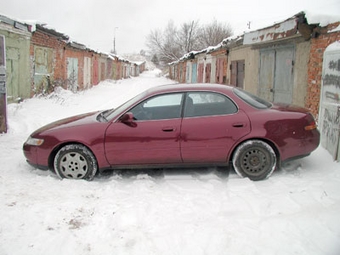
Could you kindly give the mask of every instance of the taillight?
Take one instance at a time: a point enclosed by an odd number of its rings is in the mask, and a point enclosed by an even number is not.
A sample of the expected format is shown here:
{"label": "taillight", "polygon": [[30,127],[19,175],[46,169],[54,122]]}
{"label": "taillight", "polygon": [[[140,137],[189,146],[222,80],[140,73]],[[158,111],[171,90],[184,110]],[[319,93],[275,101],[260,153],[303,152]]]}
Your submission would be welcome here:
{"label": "taillight", "polygon": [[303,128],[307,131],[313,130],[317,128],[317,125],[315,121],[314,121],[308,125]]}

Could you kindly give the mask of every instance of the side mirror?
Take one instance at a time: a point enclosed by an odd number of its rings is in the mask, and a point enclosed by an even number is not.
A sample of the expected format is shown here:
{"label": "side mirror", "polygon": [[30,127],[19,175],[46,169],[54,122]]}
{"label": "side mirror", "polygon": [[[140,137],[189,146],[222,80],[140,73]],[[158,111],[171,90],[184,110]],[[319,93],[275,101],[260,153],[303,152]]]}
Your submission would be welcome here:
{"label": "side mirror", "polygon": [[137,125],[137,124],[134,120],[133,114],[132,112],[129,112],[125,113],[125,114],[121,116],[120,121],[125,124],[132,127],[136,127]]}

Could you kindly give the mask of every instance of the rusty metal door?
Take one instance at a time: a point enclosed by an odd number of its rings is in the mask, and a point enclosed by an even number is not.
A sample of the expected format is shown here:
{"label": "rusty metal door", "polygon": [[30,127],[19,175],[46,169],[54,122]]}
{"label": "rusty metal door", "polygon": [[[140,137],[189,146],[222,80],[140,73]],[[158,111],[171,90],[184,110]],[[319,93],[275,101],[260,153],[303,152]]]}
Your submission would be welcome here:
{"label": "rusty metal door", "polygon": [[286,48],[277,49],[275,53],[275,74],[274,89],[273,93],[275,103],[284,103],[291,104],[293,95],[293,89],[294,55],[294,47],[288,47]]}
{"label": "rusty metal door", "polygon": [[[105,70],[105,64],[104,62],[100,62],[100,81],[102,81],[106,79]],[[124,78],[124,67],[122,62],[120,68],[121,73],[119,74],[121,74],[120,78]]]}
{"label": "rusty metal door", "polygon": [[6,133],[7,131],[7,104],[6,95],[7,97],[6,88],[6,53],[5,36],[1,35],[0,36],[0,133]]}
{"label": "rusty metal door", "polygon": [[196,63],[192,63],[192,70],[191,83],[197,83],[197,63],[195,62]]}
{"label": "rusty metal door", "polygon": [[87,89],[91,87],[91,58],[87,57],[85,57],[84,60],[84,89]]}
{"label": "rusty metal door", "polygon": [[237,87],[243,88],[244,86],[245,67],[245,62],[243,59],[242,61],[238,61],[237,70]]}
{"label": "rusty metal door", "polygon": [[19,67],[19,60],[20,56],[19,49],[17,48],[8,47],[7,50],[7,99],[9,102],[13,102],[17,100],[16,99],[20,97],[19,72],[20,68]]}
{"label": "rusty metal door", "polygon": [[243,88],[244,81],[244,77],[245,61],[243,60],[240,60],[236,61],[232,61],[231,64],[231,84],[237,87]]}
{"label": "rusty metal door", "polygon": [[324,55],[322,77],[322,82],[320,103],[319,120],[319,127],[321,134],[321,145],[329,151],[332,156],[334,160],[340,161],[340,83],[339,85],[340,77],[340,42],[335,42],[326,48]]}
{"label": "rusty metal door", "polygon": [[191,83],[191,62],[187,62],[186,65],[186,83]]}
{"label": "rusty metal door", "polygon": [[34,90],[36,94],[43,93],[47,92],[50,88],[51,84],[50,83],[50,76],[52,72],[53,54],[53,50],[49,48],[43,47],[35,47],[34,54],[35,61],[34,62]]}
{"label": "rusty metal door", "polygon": [[78,59],[76,58],[67,58],[67,80],[68,90],[70,90],[74,92],[76,92],[78,87]]}
{"label": "rusty metal door", "polygon": [[178,67],[179,65],[179,80],[177,80],[181,83],[182,83],[183,75],[183,68],[181,63],[179,63]]}
{"label": "rusty metal door", "polygon": [[231,74],[231,85],[236,86],[237,80],[236,82],[237,76],[237,63],[236,61],[232,61],[231,64],[230,68]]}
{"label": "rusty metal door", "polygon": [[204,63],[199,63],[198,68],[198,83],[203,83],[204,66]]}
{"label": "rusty metal door", "polygon": [[260,53],[260,59],[259,82],[259,96],[267,100],[277,103],[285,103],[289,104],[292,103],[293,93],[294,62],[295,49],[292,45],[287,47],[261,50]]}
{"label": "rusty metal door", "polygon": [[275,51],[271,50],[262,50],[261,52],[260,50],[260,55],[259,86],[258,93],[260,97],[269,101],[273,101],[273,95],[272,90],[273,92],[274,77],[274,73],[275,67],[274,69],[275,57]]}
{"label": "rusty metal door", "polygon": [[205,67],[205,80],[204,82],[206,83],[210,83],[211,71],[211,63],[207,63]]}
{"label": "rusty metal door", "polygon": [[219,58],[217,59],[216,68],[216,82],[220,84],[224,84],[226,81],[225,82],[226,76],[224,70],[225,70],[226,62],[226,58]]}
{"label": "rusty metal door", "polygon": [[[93,60],[93,85],[97,85],[99,82],[99,66],[98,61],[95,57]],[[116,68],[115,69],[116,71]]]}

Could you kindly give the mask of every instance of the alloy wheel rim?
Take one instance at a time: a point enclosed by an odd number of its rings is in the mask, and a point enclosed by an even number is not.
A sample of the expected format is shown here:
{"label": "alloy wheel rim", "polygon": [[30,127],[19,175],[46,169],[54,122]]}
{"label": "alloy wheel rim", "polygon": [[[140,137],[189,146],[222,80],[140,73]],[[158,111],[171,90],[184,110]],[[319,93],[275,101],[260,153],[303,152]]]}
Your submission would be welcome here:
{"label": "alloy wheel rim", "polygon": [[61,171],[66,178],[79,179],[83,178],[87,173],[89,168],[88,165],[86,158],[81,154],[76,152],[71,152],[66,154],[61,158],[60,163],[60,167]]}

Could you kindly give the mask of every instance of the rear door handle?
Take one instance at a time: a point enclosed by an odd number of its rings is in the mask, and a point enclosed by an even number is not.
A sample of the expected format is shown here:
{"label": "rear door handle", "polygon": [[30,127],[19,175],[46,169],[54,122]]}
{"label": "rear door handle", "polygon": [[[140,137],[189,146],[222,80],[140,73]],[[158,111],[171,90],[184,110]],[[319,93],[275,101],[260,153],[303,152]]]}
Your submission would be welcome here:
{"label": "rear door handle", "polygon": [[163,127],[162,130],[164,132],[172,132],[176,129],[173,127]]}
{"label": "rear door handle", "polygon": [[246,126],[245,125],[244,123],[235,123],[231,125],[234,127],[239,128]]}

